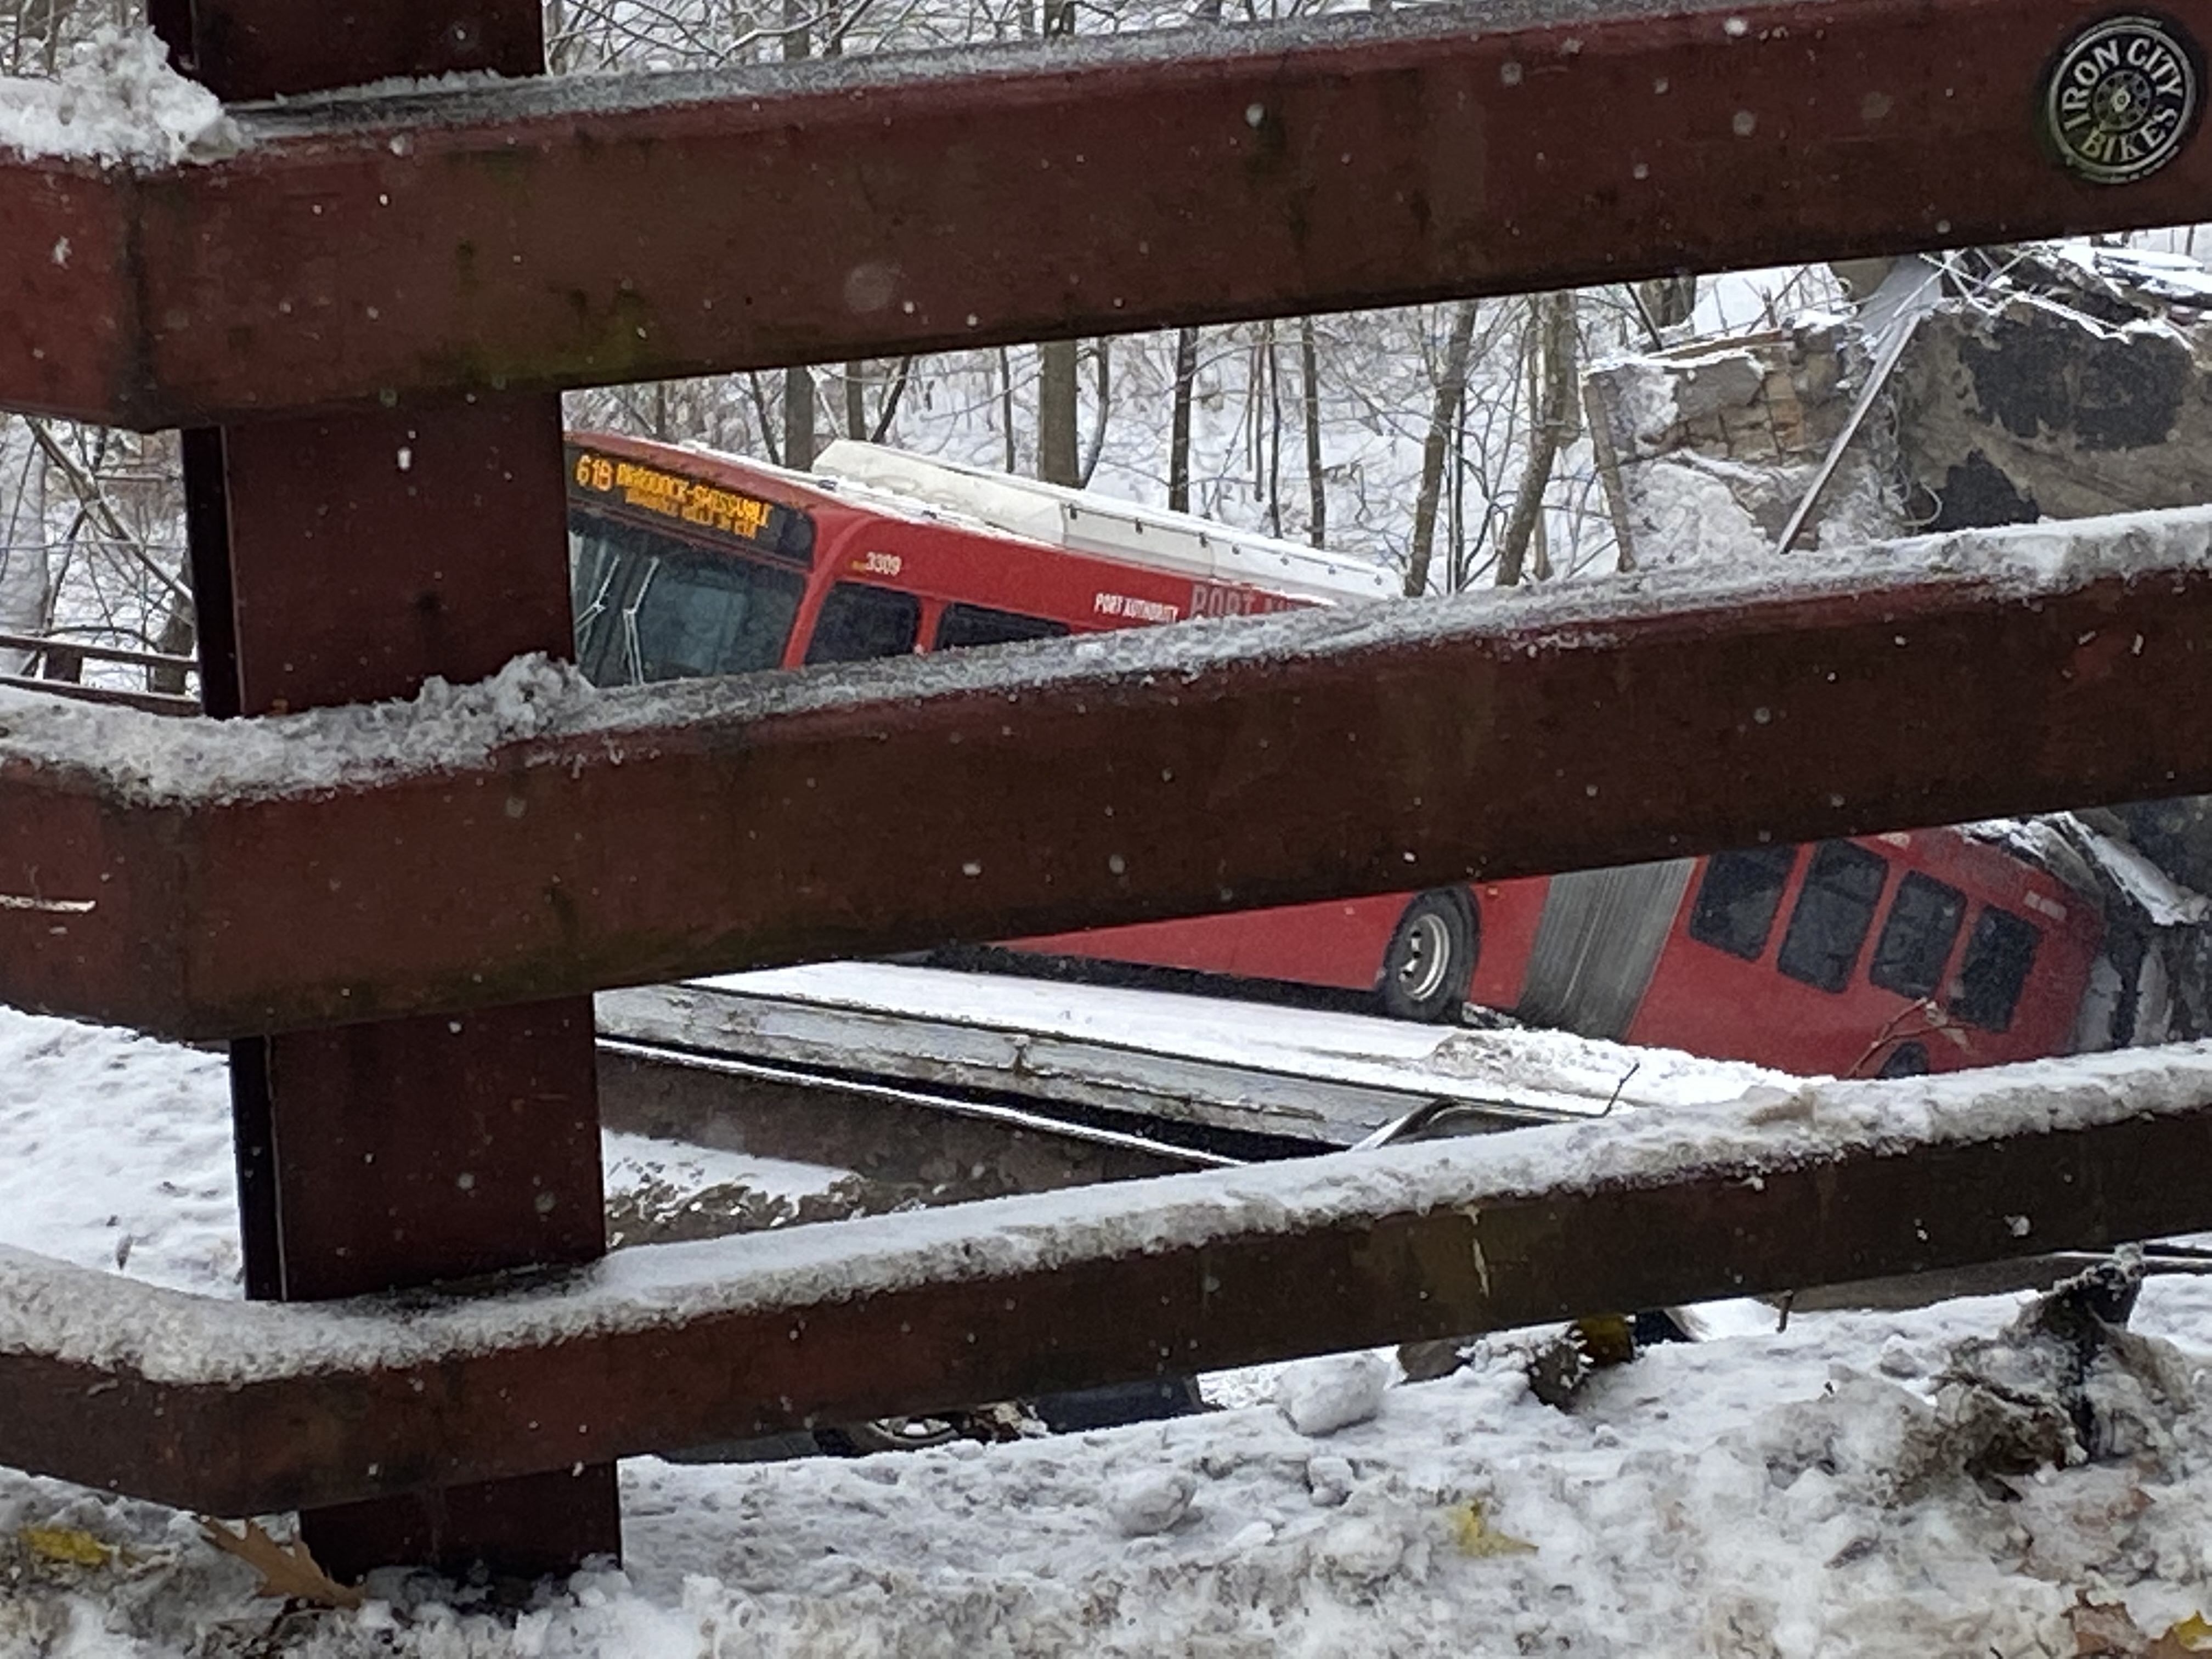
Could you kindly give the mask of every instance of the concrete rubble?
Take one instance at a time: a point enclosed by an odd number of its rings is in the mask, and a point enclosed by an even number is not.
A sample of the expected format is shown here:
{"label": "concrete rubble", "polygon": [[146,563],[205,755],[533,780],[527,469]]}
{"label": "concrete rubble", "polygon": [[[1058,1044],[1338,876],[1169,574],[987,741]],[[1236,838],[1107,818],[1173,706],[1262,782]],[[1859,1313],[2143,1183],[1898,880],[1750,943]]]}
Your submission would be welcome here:
{"label": "concrete rubble", "polygon": [[[1844,301],[1749,334],[1677,341],[1659,350],[1600,362],[1586,377],[1583,396],[1601,479],[1625,568],[1778,556],[1786,533],[1792,550],[1839,548],[1917,533],[2203,504],[2212,492],[2212,270],[2179,255],[2071,241],[1837,265]],[[2212,1036],[2212,799],[2140,804],[1983,827],[2103,903],[2108,947],[2075,1041],[2084,1049]]]}

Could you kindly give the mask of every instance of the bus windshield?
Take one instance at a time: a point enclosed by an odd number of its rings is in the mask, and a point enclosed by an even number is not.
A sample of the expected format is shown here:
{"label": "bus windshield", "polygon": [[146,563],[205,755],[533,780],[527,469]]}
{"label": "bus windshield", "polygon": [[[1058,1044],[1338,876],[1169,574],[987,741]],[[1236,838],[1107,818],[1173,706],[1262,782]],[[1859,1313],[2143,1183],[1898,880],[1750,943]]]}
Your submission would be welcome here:
{"label": "bus windshield", "polygon": [[643,527],[578,509],[569,516],[572,586],[575,607],[577,660],[588,679],[605,687],[776,668],[781,663],[805,585],[804,574],[730,552],[708,550]]}

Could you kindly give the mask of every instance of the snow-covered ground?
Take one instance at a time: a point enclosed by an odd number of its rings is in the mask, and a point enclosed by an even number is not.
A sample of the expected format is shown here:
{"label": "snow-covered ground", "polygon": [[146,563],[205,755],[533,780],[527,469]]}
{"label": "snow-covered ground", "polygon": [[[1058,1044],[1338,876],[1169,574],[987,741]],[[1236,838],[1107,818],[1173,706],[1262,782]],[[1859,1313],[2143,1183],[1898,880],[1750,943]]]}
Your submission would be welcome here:
{"label": "snow-covered ground", "polygon": [[[1568,1411],[1539,1403],[1524,1368],[1540,1332],[1486,1339],[1458,1375],[1416,1386],[1364,1354],[1207,1380],[1222,1411],[1074,1437],[842,1461],[699,1467],[638,1459],[623,1466],[626,1558],[543,1588],[521,1612],[424,1576],[378,1575],[359,1611],[287,1610],[254,1596],[254,1574],[205,1543],[190,1516],[0,1472],[0,1656],[183,1655],[663,1656],[1452,1655],[2177,1654],[2212,1640],[2212,1419],[2201,1408],[2212,1351],[2212,1288],[2196,1278],[2153,1278],[2133,1322],[2150,1340],[2100,1357],[2086,1379],[2099,1455],[2066,1467],[2008,1474],[2003,1451],[2052,1426],[2033,1403],[2057,1350],[2003,1333],[2021,1298],[1958,1300],[1919,1311],[1778,1315],[1757,1303],[1705,1310],[1708,1336],[1596,1374]],[[110,1031],[0,1011],[0,1241],[203,1294],[235,1291],[225,1081],[216,1057]],[[793,1194],[821,1186],[828,1174],[617,1136],[607,1159],[618,1193],[742,1183]]]}

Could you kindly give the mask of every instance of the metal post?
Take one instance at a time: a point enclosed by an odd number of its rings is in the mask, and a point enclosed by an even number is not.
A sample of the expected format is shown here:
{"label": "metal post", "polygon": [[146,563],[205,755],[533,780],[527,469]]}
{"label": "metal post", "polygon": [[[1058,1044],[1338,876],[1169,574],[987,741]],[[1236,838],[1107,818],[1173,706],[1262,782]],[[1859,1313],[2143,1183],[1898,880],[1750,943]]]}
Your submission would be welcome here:
{"label": "metal post", "polygon": [[[186,434],[188,524],[210,712],[252,714],[411,695],[427,677],[477,679],[525,651],[565,656],[571,648],[558,398],[543,395],[337,418],[289,418]],[[396,1019],[236,1042],[232,1068],[247,1288],[252,1296],[307,1301],[599,1255],[605,1246],[591,1001],[574,996],[449,1018]],[[429,0],[392,0],[353,8],[343,29],[278,0],[155,0],[151,14],[180,64],[226,98],[266,96],[400,75],[479,68],[527,75],[543,68],[536,0],[498,0],[461,16]],[[581,1464],[553,1473],[305,1512],[302,1530],[325,1568],[343,1575],[400,1562],[533,1575],[619,1550],[619,1515],[611,1463]],[[396,890],[385,902],[400,910],[418,901]]]}

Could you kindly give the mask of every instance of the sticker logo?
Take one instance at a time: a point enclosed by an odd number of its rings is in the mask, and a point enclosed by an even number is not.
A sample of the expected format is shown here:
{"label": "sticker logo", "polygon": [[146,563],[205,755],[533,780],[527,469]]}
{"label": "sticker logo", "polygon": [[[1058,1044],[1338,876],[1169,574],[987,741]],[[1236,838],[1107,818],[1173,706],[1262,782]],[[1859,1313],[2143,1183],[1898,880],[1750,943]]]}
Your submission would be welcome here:
{"label": "sticker logo", "polygon": [[2148,15],[2118,15],[2088,27],[2063,50],[2049,74],[2044,101],[2049,135],[2067,167],[2097,184],[2124,184],[2145,178],[2174,160],[2193,131],[2202,100],[2198,60],[2192,43],[2172,25]]}

